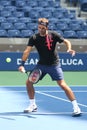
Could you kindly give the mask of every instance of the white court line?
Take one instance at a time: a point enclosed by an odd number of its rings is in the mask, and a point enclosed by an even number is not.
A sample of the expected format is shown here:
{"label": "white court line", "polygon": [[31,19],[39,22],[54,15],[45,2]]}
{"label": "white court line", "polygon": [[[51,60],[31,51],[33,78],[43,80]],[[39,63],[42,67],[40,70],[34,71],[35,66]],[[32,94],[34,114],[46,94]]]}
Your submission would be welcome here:
{"label": "white court line", "polygon": [[[0,85],[0,87],[26,87],[26,85]],[[36,85],[33,87],[60,87],[57,85]],[[87,87],[87,85],[68,85],[71,87]]]}
{"label": "white court line", "polygon": [[[40,91],[37,91],[37,93],[50,97],[56,99],[68,102],[70,102],[70,101],[63,98],[58,97],[48,94],[45,93]],[[85,107],[87,107],[87,105],[82,104],[78,103],[78,105]]]}
{"label": "white court line", "polygon": [[[56,90],[58,91],[54,90],[56,91],[52,90],[46,90],[48,91],[41,90],[41,92],[50,92],[48,93],[55,92],[59,92],[66,93],[62,90]],[[87,90],[83,91],[84,90],[73,90],[73,92],[84,92],[85,93],[86,92],[87,94]]]}
{"label": "white court line", "polygon": [[[48,93],[55,92],[61,92],[65,93],[65,92],[61,90],[57,91],[51,91],[53,90],[49,91],[48,90],[46,91],[41,90],[41,92],[50,92]],[[84,90],[80,91],[82,90],[75,90],[72,92],[84,92],[85,93],[86,92],[87,94],[87,91],[82,91]]]}
{"label": "white court line", "polygon": [[[73,113],[71,112],[39,112],[35,113],[30,113],[30,115],[71,115]],[[82,112],[82,114],[87,114],[87,112]]]}
{"label": "white court line", "polygon": [[[73,116],[72,114],[73,114],[72,112],[36,112],[36,113],[31,112],[31,113],[28,113],[28,114],[27,113],[23,113],[23,112],[20,113],[19,111],[19,114],[17,114],[13,112],[13,113],[9,114],[9,116],[12,116],[13,114],[15,117],[16,115],[21,115],[21,116],[24,115],[27,116],[29,114],[29,115],[72,115]],[[6,114],[6,113],[0,113],[1,116],[5,117],[5,116],[8,116],[8,113]],[[82,114],[87,114],[87,112],[82,112]],[[15,115],[14,114],[15,114]]]}
{"label": "white court line", "polygon": [[23,93],[28,91],[14,91],[8,90],[10,91],[6,90],[8,91],[2,90],[0,90],[0,93],[4,93],[13,92],[14,94],[14,92],[18,93],[22,92],[20,93],[24,92]]}
{"label": "white court line", "polygon": [[[13,92],[13,90],[9,90],[5,91],[6,90],[0,90],[0,94],[1,93],[14,92],[18,92],[16,93],[23,92],[27,92],[27,90],[23,91],[14,90]],[[53,93],[62,93],[60,92],[64,93],[65,93],[65,92],[61,90],[57,91],[49,90],[50,91],[46,90],[48,91],[41,90],[40,92],[44,92],[45,93],[46,92],[51,93],[55,92]],[[87,93],[87,91],[82,91],[84,90],[80,91],[82,90],[76,90],[72,92],[83,93],[81,92],[86,93]],[[37,90],[36,92],[38,92]]]}

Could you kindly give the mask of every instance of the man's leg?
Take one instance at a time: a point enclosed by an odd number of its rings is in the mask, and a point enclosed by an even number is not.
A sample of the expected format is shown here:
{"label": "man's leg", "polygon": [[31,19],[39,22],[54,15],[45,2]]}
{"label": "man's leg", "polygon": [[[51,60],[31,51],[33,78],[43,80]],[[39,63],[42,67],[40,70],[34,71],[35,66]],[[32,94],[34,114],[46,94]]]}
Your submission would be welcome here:
{"label": "man's leg", "polygon": [[34,99],[35,93],[34,86],[33,88],[33,83],[28,80],[26,82],[26,87],[29,99]]}
{"label": "man's leg", "polygon": [[35,101],[35,91],[33,86],[33,82],[32,84],[29,80],[26,81],[26,85],[28,96],[30,101],[30,105],[23,111],[26,112],[32,112],[37,111],[37,107]]}
{"label": "man's leg", "polygon": [[65,92],[69,100],[72,102],[73,108],[74,109],[73,116],[80,115],[81,113],[81,111],[79,107],[74,94],[70,87],[66,84],[64,80],[58,80],[57,83]]}
{"label": "man's leg", "polygon": [[66,84],[64,80],[58,80],[57,82],[58,84],[65,92],[70,101],[71,101],[75,100],[75,96],[70,87]]}

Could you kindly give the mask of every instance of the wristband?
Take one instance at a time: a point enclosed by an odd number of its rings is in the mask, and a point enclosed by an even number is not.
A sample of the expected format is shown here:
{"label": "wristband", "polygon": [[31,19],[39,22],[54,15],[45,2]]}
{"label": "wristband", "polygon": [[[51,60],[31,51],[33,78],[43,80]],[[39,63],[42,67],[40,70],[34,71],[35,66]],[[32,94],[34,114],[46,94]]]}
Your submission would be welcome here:
{"label": "wristband", "polygon": [[21,61],[21,66],[24,66],[25,62],[26,61]]}

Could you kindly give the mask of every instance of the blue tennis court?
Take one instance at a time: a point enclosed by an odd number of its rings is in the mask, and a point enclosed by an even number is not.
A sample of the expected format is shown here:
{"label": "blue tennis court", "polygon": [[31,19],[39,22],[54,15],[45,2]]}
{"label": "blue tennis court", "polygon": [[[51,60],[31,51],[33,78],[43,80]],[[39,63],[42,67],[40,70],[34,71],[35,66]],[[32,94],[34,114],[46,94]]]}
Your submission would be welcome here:
{"label": "blue tennis court", "polygon": [[78,130],[87,129],[87,86],[71,86],[71,87],[75,94],[78,102],[82,111],[82,116],[78,117],[72,117],[72,111],[73,113],[72,105],[67,98],[65,94],[59,87],[55,86],[35,86],[36,94],[36,102],[38,106],[38,111],[36,112],[25,114],[27,113],[23,113],[23,110],[28,106],[29,102],[28,95],[27,97],[26,87],[24,86],[0,86],[0,128],[2,128],[4,130],[14,130],[19,129],[23,130],[27,129],[36,130],[49,130],[47,129],[54,130],[58,129],[63,130],[68,129],[75,130],[80,129]]}

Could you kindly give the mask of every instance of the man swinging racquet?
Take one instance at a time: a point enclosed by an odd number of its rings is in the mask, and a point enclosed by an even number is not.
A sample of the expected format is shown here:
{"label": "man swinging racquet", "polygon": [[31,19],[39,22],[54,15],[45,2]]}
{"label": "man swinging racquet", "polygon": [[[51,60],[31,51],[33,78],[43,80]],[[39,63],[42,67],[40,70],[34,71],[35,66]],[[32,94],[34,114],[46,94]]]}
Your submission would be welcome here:
{"label": "man swinging racquet", "polygon": [[[59,58],[58,53],[56,49],[56,45],[63,42],[66,46],[67,50],[67,52],[71,54],[72,56],[75,55],[75,51],[71,49],[71,44],[69,40],[65,39],[56,32],[48,30],[48,23],[49,23],[48,19],[44,18],[39,18],[38,21],[38,33],[35,34],[29,38],[28,44],[26,48],[23,53],[21,66],[19,67],[19,71],[23,72],[22,71],[24,68],[24,64],[28,57],[31,51],[33,46],[35,46],[39,54],[39,61],[35,68],[36,70],[36,68],[40,70],[41,70],[41,75],[39,79],[41,80],[46,74],[49,74],[51,76],[52,80],[55,80],[60,87],[65,91],[66,95],[71,102],[74,110],[73,115],[76,116],[81,114],[81,111],[78,105],[74,94],[71,89],[66,83],[63,76],[63,72],[59,62]],[[26,84],[28,95],[30,100],[30,104],[29,107],[24,110],[24,112],[32,112],[37,110],[37,106],[35,100],[35,91],[33,86],[33,82],[28,78],[27,82],[26,80]]]}

